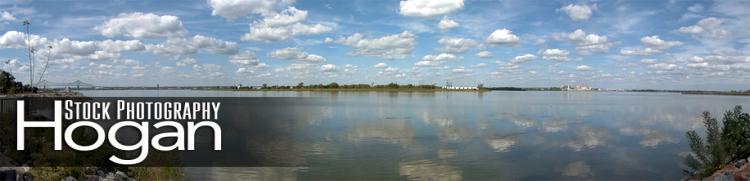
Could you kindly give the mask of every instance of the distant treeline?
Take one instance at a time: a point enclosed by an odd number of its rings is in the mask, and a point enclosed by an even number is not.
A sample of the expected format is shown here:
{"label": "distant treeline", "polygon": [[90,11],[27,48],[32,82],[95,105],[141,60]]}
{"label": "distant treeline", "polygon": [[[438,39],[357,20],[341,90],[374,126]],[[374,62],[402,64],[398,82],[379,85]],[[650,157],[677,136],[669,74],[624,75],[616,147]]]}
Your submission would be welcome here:
{"label": "distant treeline", "polygon": [[511,87],[492,87],[488,88],[485,88],[489,90],[510,91],[561,91],[561,88],[559,87],[543,87],[529,88]]}
{"label": "distant treeline", "polygon": [[273,90],[299,89],[410,89],[433,90],[441,88],[435,85],[421,85],[407,84],[403,85],[395,83],[383,84],[379,85],[363,84],[339,84],[334,82],[327,84],[317,84],[305,85],[304,83],[300,83],[295,86],[274,85],[268,86],[270,85],[264,84],[259,87],[240,87],[240,89],[250,89]]}
{"label": "distant treeline", "polygon": [[646,89],[636,89],[632,90],[628,90],[628,91],[633,92],[667,92],[671,93],[692,94],[696,94],[715,95],[750,95],[750,90],[740,91],[735,90],[729,91],[711,91],[691,90],[666,90]]}

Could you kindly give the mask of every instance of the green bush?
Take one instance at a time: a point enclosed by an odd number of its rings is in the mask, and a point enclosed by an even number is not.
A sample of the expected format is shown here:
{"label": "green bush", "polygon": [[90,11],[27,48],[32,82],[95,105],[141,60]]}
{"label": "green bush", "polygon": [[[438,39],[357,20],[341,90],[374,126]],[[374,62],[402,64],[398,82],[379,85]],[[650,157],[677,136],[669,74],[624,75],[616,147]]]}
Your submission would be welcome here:
{"label": "green bush", "polygon": [[708,177],[728,162],[750,156],[750,114],[742,112],[741,106],[737,106],[732,110],[725,112],[721,126],[716,118],[713,118],[709,112],[703,112],[703,121],[706,128],[705,143],[702,137],[698,135],[697,131],[691,130],[686,133],[692,153],[685,158],[685,163],[689,168],[686,172],[695,177]]}

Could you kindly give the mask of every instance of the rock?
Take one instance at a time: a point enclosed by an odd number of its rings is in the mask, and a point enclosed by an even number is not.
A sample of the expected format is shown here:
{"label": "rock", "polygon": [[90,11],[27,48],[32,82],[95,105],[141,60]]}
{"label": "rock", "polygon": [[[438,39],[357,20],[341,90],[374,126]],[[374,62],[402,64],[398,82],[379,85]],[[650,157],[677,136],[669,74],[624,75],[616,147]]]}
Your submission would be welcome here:
{"label": "rock", "polygon": [[712,181],[733,181],[735,180],[733,175],[729,172],[722,172],[722,173],[717,175],[713,177]]}
{"label": "rock", "polygon": [[21,176],[21,180],[28,181],[32,181],[36,179],[31,175],[27,173],[25,173]]}
{"label": "rock", "polygon": [[77,181],[77,179],[73,178],[75,177],[69,176],[64,178],[63,177],[62,181]]}
{"label": "rock", "polygon": [[118,171],[114,173],[116,174],[115,175],[118,180],[127,180],[129,178],[124,172]]}
{"label": "rock", "polygon": [[96,175],[100,177],[105,177],[106,175],[106,173],[104,171],[100,170],[96,170]]}
{"label": "rock", "polygon": [[745,159],[741,159],[736,161],[735,162],[734,166],[737,168],[740,168],[747,163],[747,160]]}
{"label": "rock", "polygon": [[100,179],[100,177],[95,175],[87,175],[81,180],[90,181],[99,181]]}

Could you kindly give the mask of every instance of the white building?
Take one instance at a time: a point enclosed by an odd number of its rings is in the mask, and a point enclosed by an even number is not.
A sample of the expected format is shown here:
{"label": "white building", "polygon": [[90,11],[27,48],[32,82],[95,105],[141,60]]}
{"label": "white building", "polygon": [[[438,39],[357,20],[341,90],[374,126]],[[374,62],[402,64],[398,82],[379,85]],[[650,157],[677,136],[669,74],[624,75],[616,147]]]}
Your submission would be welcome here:
{"label": "white building", "polygon": [[446,86],[442,87],[443,89],[452,90],[478,90],[478,87],[468,87],[452,86]]}

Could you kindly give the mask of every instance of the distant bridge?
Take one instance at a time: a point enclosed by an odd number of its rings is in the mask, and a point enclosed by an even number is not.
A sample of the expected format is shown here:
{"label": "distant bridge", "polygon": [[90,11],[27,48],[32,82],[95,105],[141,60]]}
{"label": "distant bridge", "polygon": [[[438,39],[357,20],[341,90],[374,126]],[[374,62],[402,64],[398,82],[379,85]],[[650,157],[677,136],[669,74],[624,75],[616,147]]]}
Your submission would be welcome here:
{"label": "distant bridge", "polygon": [[82,81],[78,80],[71,82],[67,83],[51,82],[44,80],[40,82],[35,86],[44,89],[63,89],[67,88],[72,89],[92,89],[96,87],[92,84],[86,83]]}

